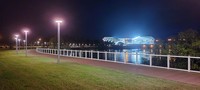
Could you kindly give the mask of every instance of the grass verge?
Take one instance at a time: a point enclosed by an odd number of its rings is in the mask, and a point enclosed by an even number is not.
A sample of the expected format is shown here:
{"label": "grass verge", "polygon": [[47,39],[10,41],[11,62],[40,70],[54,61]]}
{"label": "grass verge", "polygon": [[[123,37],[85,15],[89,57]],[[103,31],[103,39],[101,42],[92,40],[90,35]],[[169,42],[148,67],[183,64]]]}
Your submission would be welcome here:
{"label": "grass verge", "polygon": [[55,60],[51,58],[48,58],[40,56],[31,56],[25,57],[24,54],[17,54],[12,50],[1,50],[0,53],[0,89],[5,90],[47,90],[45,89],[52,90],[62,90],[60,89],[67,90],[153,90],[157,89],[168,90],[191,90],[195,89],[200,90],[200,86],[191,85],[172,81],[149,77],[132,73],[129,73],[121,71],[114,70],[98,67],[91,66],[68,62],[63,62],[59,64],[56,64]]}

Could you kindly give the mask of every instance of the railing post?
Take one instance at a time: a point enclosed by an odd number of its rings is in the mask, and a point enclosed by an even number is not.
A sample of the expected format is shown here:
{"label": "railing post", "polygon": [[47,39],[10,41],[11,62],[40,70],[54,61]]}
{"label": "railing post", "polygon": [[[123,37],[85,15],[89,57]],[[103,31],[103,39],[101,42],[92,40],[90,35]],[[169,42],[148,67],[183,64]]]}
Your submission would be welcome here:
{"label": "railing post", "polygon": [[116,57],[116,50],[114,53],[114,61],[117,62]]}
{"label": "railing post", "polygon": [[66,53],[67,56],[70,56],[68,54],[70,53],[68,51],[70,50],[67,50]]}
{"label": "railing post", "polygon": [[77,50],[75,50],[75,57],[77,57]]}
{"label": "railing post", "polygon": [[82,54],[81,56],[82,52],[80,49],[79,55],[80,59],[82,56]]}
{"label": "railing post", "polygon": [[85,51],[85,58],[87,58],[87,51]]}
{"label": "railing post", "polygon": [[136,63],[135,63],[137,66],[138,62],[138,52],[136,50]]}
{"label": "railing post", "polygon": [[170,55],[167,55],[167,69],[171,68],[170,67]]}
{"label": "railing post", "polygon": [[66,49],[63,49],[63,55],[66,56]]}
{"label": "railing post", "polygon": [[105,53],[105,61],[107,61],[107,50]]}
{"label": "railing post", "polygon": [[71,58],[73,53],[72,52],[72,49],[70,54]]}
{"label": "railing post", "polygon": [[99,61],[99,54],[100,54],[98,50],[97,52],[97,58]]}
{"label": "railing post", "polygon": [[62,50],[61,48],[59,52],[60,56],[62,56]]}
{"label": "railing post", "polygon": [[91,59],[93,59],[93,51],[91,49]]}
{"label": "railing post", "polygon": [[123,52],[124,56],[124,63],[126,63],[126,52]]}
{"label": "railing post", "polygon": [[188,57],[188,72],[190,72],[191,66],[191,61],[190,63],[191,59],[189,55]]}
{"label": "railing post", "polygon": [[152,67],[152,54],[148,55],[150,56],[150,67]]}

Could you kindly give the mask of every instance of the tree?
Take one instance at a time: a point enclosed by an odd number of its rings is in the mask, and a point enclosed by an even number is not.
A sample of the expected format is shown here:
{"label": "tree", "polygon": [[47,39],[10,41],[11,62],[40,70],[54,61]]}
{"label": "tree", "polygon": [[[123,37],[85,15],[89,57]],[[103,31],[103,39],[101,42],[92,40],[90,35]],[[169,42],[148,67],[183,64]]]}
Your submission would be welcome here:
{"label": "tree", "polygon": [[193,55],[195,56],[198,51],[197,52],[196,48],[199,44],[200,46],[200,42],[198,42],[199,38],[199,34],[196,30],[192,29],[188,29],[188,30],[181,32],[178,34],[178,39],[175,44],[176,44],[175,47],[174,47],[172,52],[174,53],[172,54],[181,55]]}
{"label": "tree", "polygon": [[198,41],[199,39],[199,34],[196,30],[192,29],[188,29],[188,30],[181,32],[178,34],[179,43],[192,44],[194,42]]}

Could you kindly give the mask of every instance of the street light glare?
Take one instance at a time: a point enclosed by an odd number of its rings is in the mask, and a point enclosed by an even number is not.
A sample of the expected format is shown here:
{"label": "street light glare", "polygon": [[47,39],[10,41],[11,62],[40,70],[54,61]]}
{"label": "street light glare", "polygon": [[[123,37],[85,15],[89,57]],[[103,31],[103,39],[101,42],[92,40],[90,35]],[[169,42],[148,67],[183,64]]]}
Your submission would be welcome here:
{"label": "street light glare", "polygon": [[28,30],[24,30],[25,33],[30,32]]}
{"label": "street light glare", "polygon": [[64,21],[58,20],[54,21],[57,23],[62,23]]}
{"label": "street light glare", "polygon": [[19,36],[18,34],[15,35],[17,39]]}

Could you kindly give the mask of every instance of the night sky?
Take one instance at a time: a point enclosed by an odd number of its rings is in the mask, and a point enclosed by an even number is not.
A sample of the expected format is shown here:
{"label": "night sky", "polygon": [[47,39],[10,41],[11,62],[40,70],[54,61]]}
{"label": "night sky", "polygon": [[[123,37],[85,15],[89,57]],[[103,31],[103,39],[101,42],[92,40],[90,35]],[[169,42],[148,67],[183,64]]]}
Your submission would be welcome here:
{"label": "night sky", "polygon": [[105,36],[122,37],[150,36],[157,38],[162,38],[164,39],[170,36],[175,35],[179,32],[187,29],[191,28],[199,30],[200,26],[200,0],[0,0],[0,40],[3,41],[7,40],[9,38],[11,39],[15,33],[19,33],[23,37],[22,28],[29,28],[31,31],[29,35],[29,39],[33,40],[40,37],[43,38],[49,38],[53,36],[56,36],[57,32],[56,24],[53,20],[58,17],[63,18],[64,22],[61,26],[61,37],[67,39],[100,39]]}

